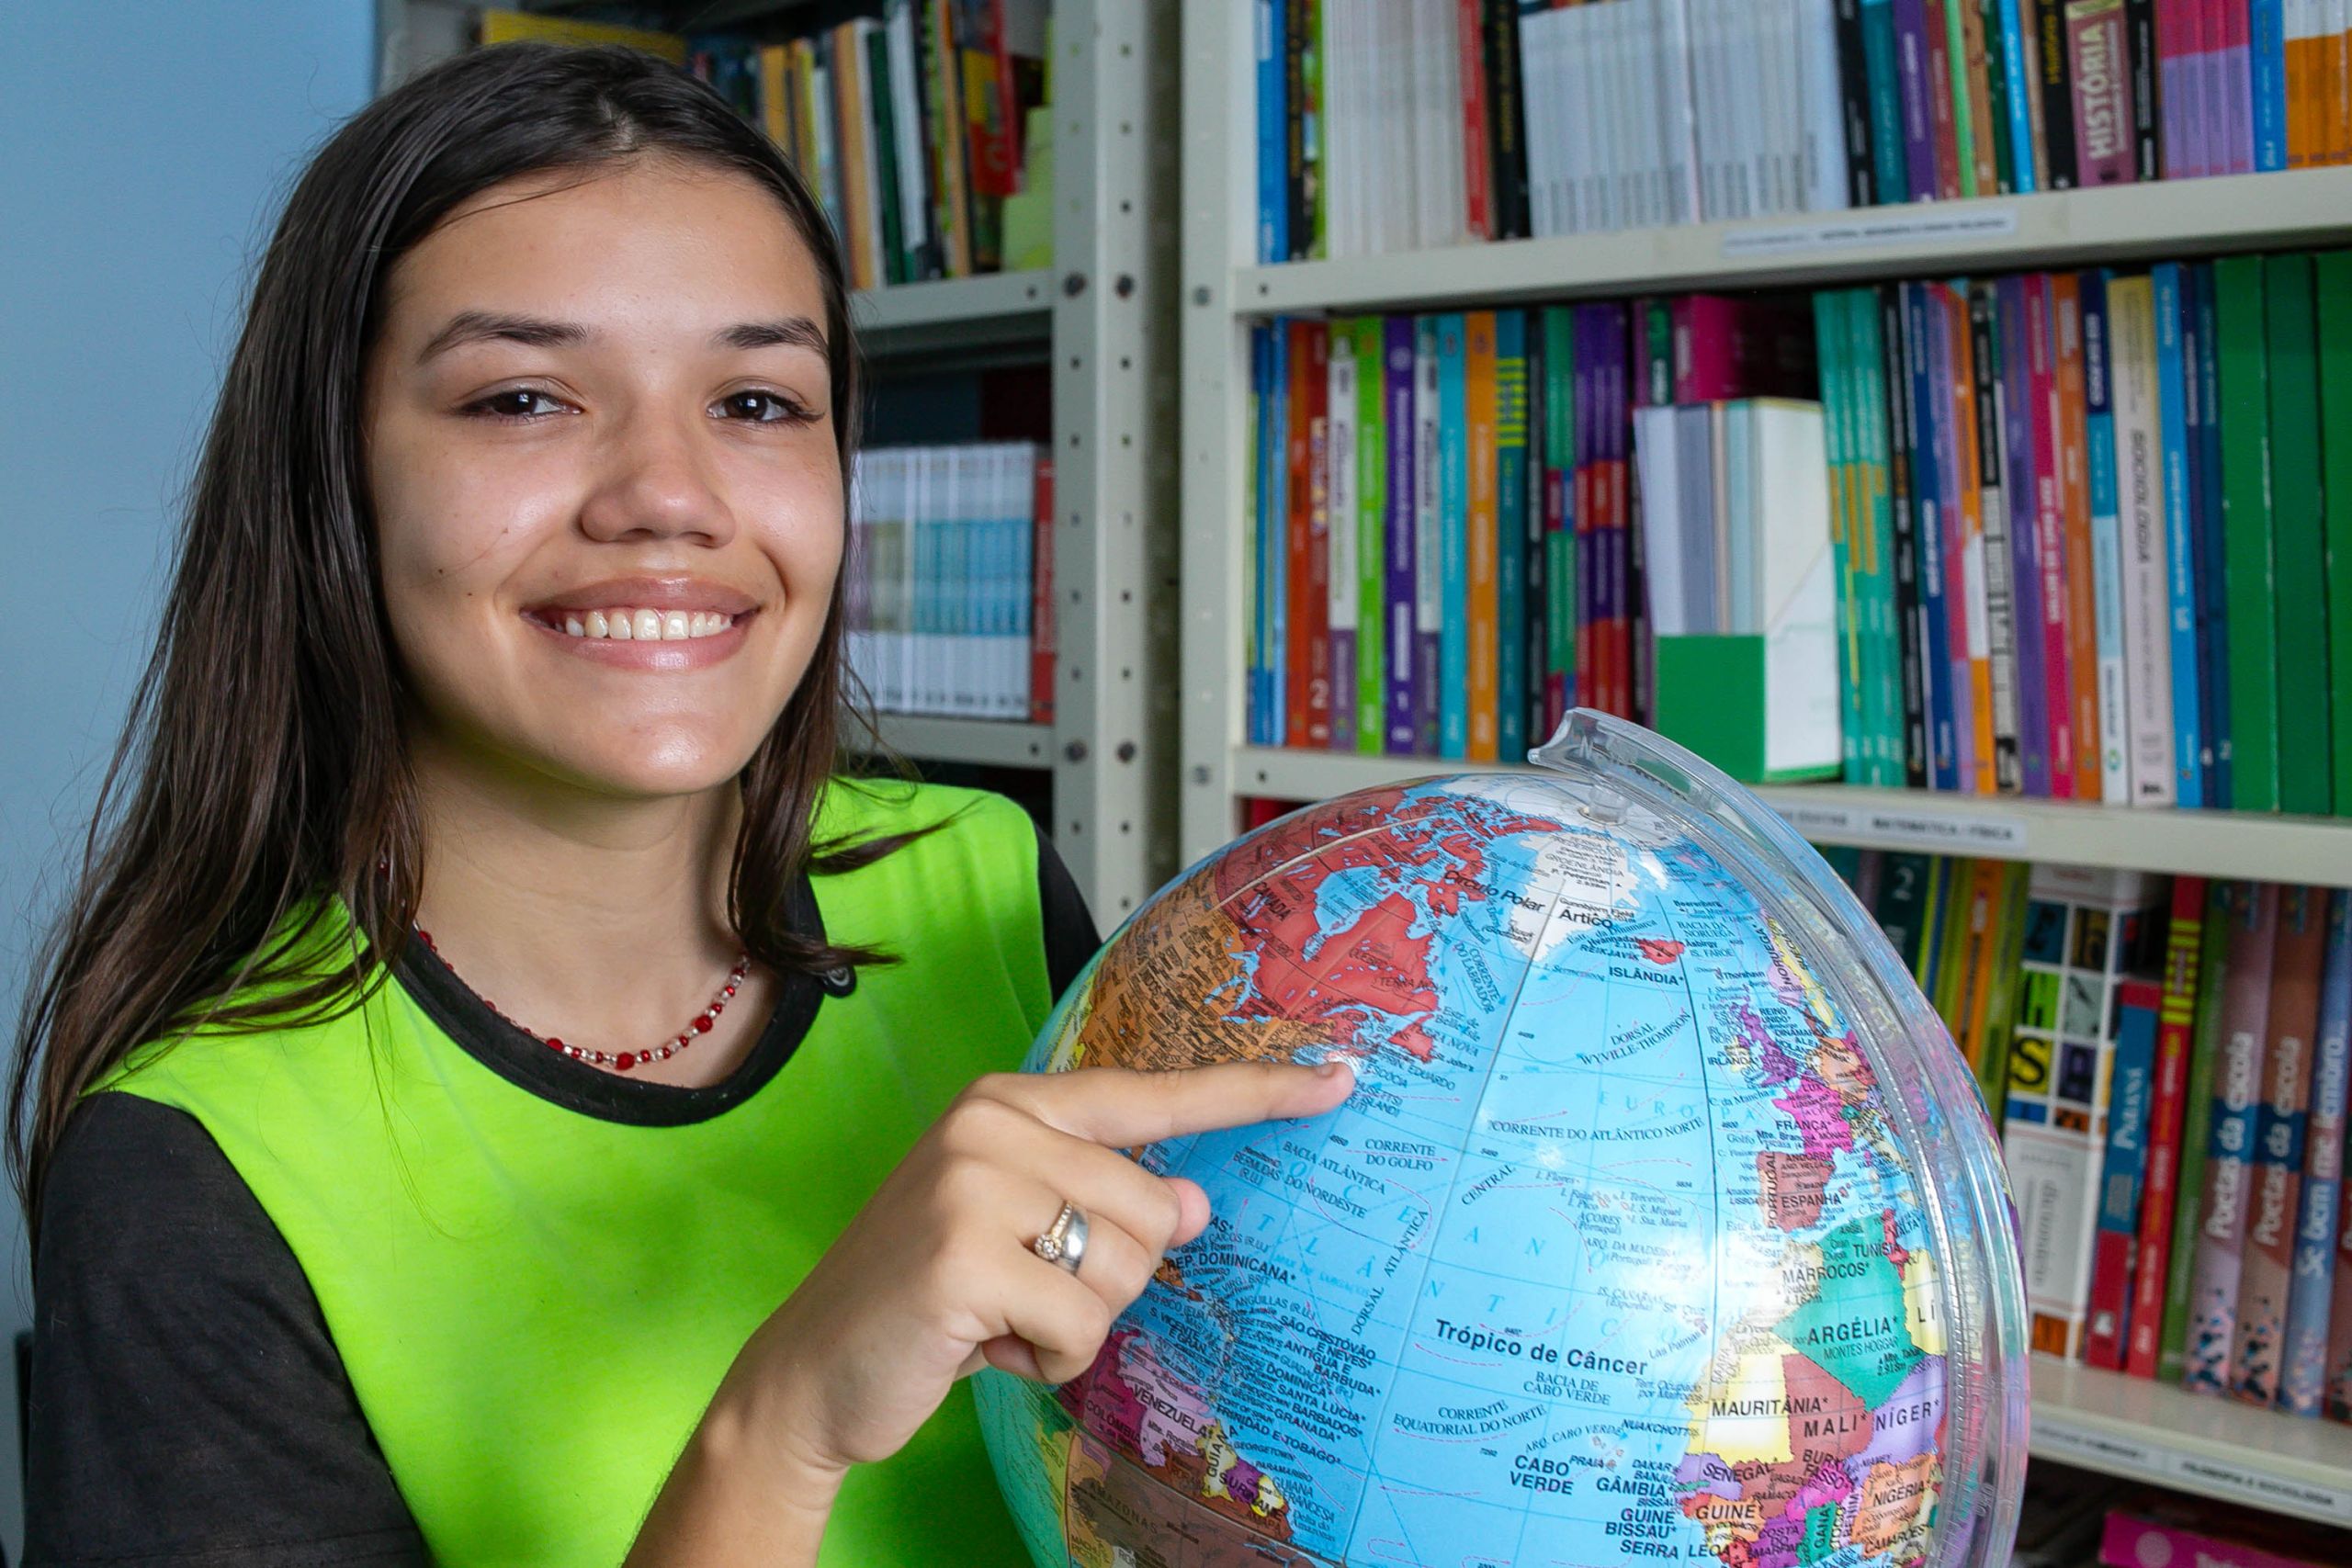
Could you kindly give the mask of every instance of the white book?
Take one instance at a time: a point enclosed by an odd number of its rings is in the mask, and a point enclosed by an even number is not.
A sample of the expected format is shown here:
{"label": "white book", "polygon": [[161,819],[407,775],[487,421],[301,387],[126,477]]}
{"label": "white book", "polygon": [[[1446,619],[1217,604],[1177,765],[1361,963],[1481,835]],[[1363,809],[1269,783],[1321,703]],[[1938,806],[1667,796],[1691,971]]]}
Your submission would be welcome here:
{"label": "white book", "polygon": [[1679,452],[1677,441],[1677,408],[1671,405],[1647,405],[1634,410],[1634,451],[1643,500],[1640,525],[1644,533],[1645,589],[1652,630],[1658,637],[1680,636],[1694,630],[1688,613],[1685,563],[1690,546],[1683,535],[1684,513],[1679,489]]}
{"label": "white book", "polygon": [[1604,118],[1601,137],[1609,176],[1604,194],[1606,228],[1613,232],[1636,226],[1636,191],[1638,156],[1631,130],[1633,112],[1627,87],[1632,8],[1630,0],[1606,0],[1600,8],[1603,45],[1596,60],[1600,102]]}
{"label": "white book", "polygon": [[1625,0],[1627,44],[1621,73],[1630,110],[1627,128],[1632,140],[1635,167],[1634,217],[1636,227],[1660,227],[1670,221],[1666,198],[1666,165],[1662,117],[1658,99],[1659,0]]}
{"label": "white book", "polygon": [[1756,620],[1766,638],[1767,696],[1765,764],[1768,773],[1838,766],[1841,757],[1841,716],[1836,624],[1836,584],[1823,412],[1818,403],[1752,399],[1754,480],[1751,488],[1758,562]]}
{"label": "white book", "polygon": [[1409,63],[1416,176],[1416,230],[1412,246],[1425,249],[1446,242],[1444,210],[1446,180],[1444,135],[1451,81],[1446,63],[1451,52],[1443,49],[1450,35],[1450,15],[1433,0],[1409,0],[1411,33]]}
{"label": "white book", "polygon": [[[906,0],[893,0],[886,17],[886,46],[893,117],[901,143],[912,147],[922,123],[917,87],[919,70],[911,5]],[[929,242],[931,207],[927,185],[927,161],[921,157],[902,156],[897,160],[899,175],[897,196],[904,249],[919,252]]]}
{"label": "white book", "polygon": [[1593,105],[1585,74],[1591,34],[1590,7],[1576,7],[1550,12],[1548,51],[1549,88],[1555,100],[1555,122],[1561,144],[1555,191],[1561,234],[1589,233],[1594,226],[1593,177]]}
{"label": "white book", "polygon": [[2176,799],[2171,693],[2169,596],[2161,444],[2156,331],[2152,281],[2144,276],[2113,278],[2108,289],[2120,544],[2126,697],[2129,705],[2129,800],[2135,805],[2170,806]]}
{"label": "white book", "polygon": [[1353,108],[1352,24],[1362,17],[1358,9],[1343,6],[1318,6],[1321,61],[1321,100],[1318,126],[1322,141],[1322,192],[1325,208],[1325,254],[1333,258],[1362,254],[1363,248],[1355,229],[1362,217],[1354,170],[1358,122]]}
{"label": "white book", "polygon": [[1666,223],[1683,224],[1700,221],[1702,209],[1699,188],[1693,89],[1693,49],[1689,0],[1657,0],[1657,43],[1653,63],[1657,75],[1667,203]]}
{"label": "white book", "polygon": [[1694,70],[1698,96],[1696,110],[1705,221],[1721,221],[1747,216],[1744,175],[1736,144],[1736,115],[1727,66],[1730,33],[1729,0],[1691,0]]}
{"label": "white book", "polygon": [[1410,249],[1418,243],[1419,168],[1416,152],[1411,37],[1410,0],[1375,0],[1380,27],[1380,40],[1374,64],[1374,110],[1378,136],[1377,176],[1371,187],[1380,247],[1385,252]]}
{"label": "white book", "polygon": [[1792,210],[1788,178],[1790,129],[1796,119],[1790,101],[1793,96],[1793,61],[1785,46],[1789,39],[1785,23],[1791,13],[1793,0],[1752,0],[1748,8],[1758,69],[1741,73],[1741,85],[1751,117],[1747,144],[1756,166],[1758,212],[1776,216]]}
{"label": "white book", "polygon": [[1544,52],[1551,31],[1549,18],[1561,13],[1548,11],[1522,12],[1516,20],[1521,54],[1521,99],[1524,108],[1525,147],[1528,177],[1530,231],[1533,237],[1547,237],[1559,233],[1551,187],[1558,148],[1553,119],[1557,105],[1545,78]]}
{"label": "white book", "polygon": [[1848,156],[1838,63],[1835,0],[1801,0],[1802,68],[1804,140],[1804,208],[1810,211],[1840,210],[1850,205],[1846,172]]}
{"label": "white book", "polygon": [[[1358,630],[1361,596],[1356,489],[1357,446],[1356,426],[1358,368],[1351,322],[1334,321],[1327,361],[1326,495],[1329,547],[1328,599],[1329,629],[1335,638],[1343,635],[1352,641]],[[1357,694],[1334,690],[1332,705],[1335,714],[1343,702],[1352,710]]]}
{"label": "white book", "polygon": [[1577,122],[1574,128],[1578,233],[1597,232],[1607,228],[1605,192],[1608,172],[1604,121],[1605,109],[1599,94],[1601,75],[1595,57],[1602,46],[1601,6],[1583,6],[1570,11],[1578,23],[1565,40],[1563,89],[1577,107]]}

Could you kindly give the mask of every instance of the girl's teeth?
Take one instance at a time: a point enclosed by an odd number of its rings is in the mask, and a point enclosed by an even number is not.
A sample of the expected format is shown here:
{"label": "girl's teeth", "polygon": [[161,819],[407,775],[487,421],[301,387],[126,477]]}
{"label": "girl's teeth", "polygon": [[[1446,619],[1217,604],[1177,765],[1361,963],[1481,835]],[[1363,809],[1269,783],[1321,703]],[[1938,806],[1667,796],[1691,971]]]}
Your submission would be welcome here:
{"label": "girl's teeth", "polygon": [[716,635],[730,628],[734,618],[725,613],[616,609],[560,613],[561,629],[570,636],[592,639],[667,641],[687,640]]}

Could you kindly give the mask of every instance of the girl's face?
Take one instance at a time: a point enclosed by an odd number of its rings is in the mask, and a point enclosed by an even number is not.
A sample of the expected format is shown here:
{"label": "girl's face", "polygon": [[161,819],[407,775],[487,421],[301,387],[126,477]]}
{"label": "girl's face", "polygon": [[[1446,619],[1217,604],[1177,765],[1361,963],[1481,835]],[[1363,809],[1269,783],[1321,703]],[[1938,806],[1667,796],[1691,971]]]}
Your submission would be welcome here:
{"label": "girl's face", "polygon": [[395,265],[367,374],[364,432],[387,607],[398,654],[435,739],[489,766],[616,796],[684,795],[733,778],[774,724],[810,662],[840,562],[844,516],[819,272],[777,200],[745,176],[658,158],[636,158],[599,170],[513,180],[462,205]]}

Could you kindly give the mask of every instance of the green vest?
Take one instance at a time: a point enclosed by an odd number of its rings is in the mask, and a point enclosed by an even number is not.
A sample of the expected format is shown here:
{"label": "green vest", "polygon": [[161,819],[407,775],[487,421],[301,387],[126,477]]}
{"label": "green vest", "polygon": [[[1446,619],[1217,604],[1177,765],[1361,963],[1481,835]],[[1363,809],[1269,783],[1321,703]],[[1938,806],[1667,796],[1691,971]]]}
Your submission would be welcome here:
{"label": "green vest", "polygon": [[[436,1561],[452,1565],[616,1563],[732,1359],[959,1089],[980,1073],[1015,1067],[1049,1010],[1033,828],[1004,797],[937,785],[831,788],[819,831],[899,831],[966,808],[955,824],[854,873],[812,879],[827,939],[884,947],[905,961],[862,968],[847,996],[825,995],[797,1050],[768,1083],[717,1114],[680,1125],[633,1125],[570,1109],[503,1077],[454,1042],[399,982],[384,985],[362,1009],[319,1027],[198,1037],[135,1058],[107,1087],[186,1110],[203,1124],[268,1213],[305,1271],[370,1427]],[[821,1561],[846,1566],[1028,1564],[982,1450],[967,1381],[899,1456],[852,1471],[831,1519]]]}

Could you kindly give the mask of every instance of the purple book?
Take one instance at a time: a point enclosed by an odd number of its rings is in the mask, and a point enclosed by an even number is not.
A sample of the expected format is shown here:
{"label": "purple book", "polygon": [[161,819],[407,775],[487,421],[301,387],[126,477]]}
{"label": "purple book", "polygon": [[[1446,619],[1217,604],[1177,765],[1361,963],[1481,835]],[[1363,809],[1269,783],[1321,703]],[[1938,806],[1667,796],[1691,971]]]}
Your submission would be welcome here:
{"label": "purple book", "polygon": [[1932,199],[1938,188],[1935,145],[1930,100],[1928,0],[1891,0],[1895,31],[1897,73],[1907,185],[1913,201]]}
{"label": "purple book", "polygon": [[2018,707],[2018,733],[2023,794],[2046,798],[2052,795],[2052,749],[2044,664],[2042,570],[2038,536],[2038,459],[2032,422],[2030,353],[2028,331],[2027,277],[2009,274],[1996,285],[1994,330],[1999,334],[2004,500],[2009,529],[2015,675]]}
{"label": "purple book", "polygon": [[1411,755],[1416,746],[1414,675],[1416,580],[1415,321],[1410,315],[1385,316],[1383,322],[1383,374],[1387,474],[1385,487],[1384,609],[1385,615],[1385,750],[1391,755]]}
{"label": "purple book", "polygon": [[1441,509],[1438,335],[1435,315],[1415,317],[1415,503],[1416,524],[1412,704],[1415,754],[1436,756],[1440,750],[1439,724],[1442,694],[1439,675],[1441,634],[1445,606],[1442,596],[1440,540],[1444,522]]}
{"label": "purple book", "polygon": [[1576,450],[1571,473],[1577,570],[1577,690],[1571,696],[1571,705],[1596,705],[1600,699],[1597,685],[1600,661],[1594,656],[1605,621],[1606,594],[1602,581],[1601,543],[1595,525],[1599,509],[1594,503],[1600,456],[1598,366],[1606,354],[1605,307],[1584,304],[1575,308],[1573,389]]}
{"label": "purple book", "polygon": [[2214,148],[2215,174],[2255,173],[2251,24],[2251,6],[2243,0],[2208,6],[2208,29],[2219,25],[2220,35],[2208,39],[2211,92],[2222,118],[2222,131]]}
{"label": "purple book", "polygon": [[2155,0],[2155,34],[2165,179],[2200,177],[2208,173],[2202,110],[2201,70],[2198,59],[2198,0]]}

